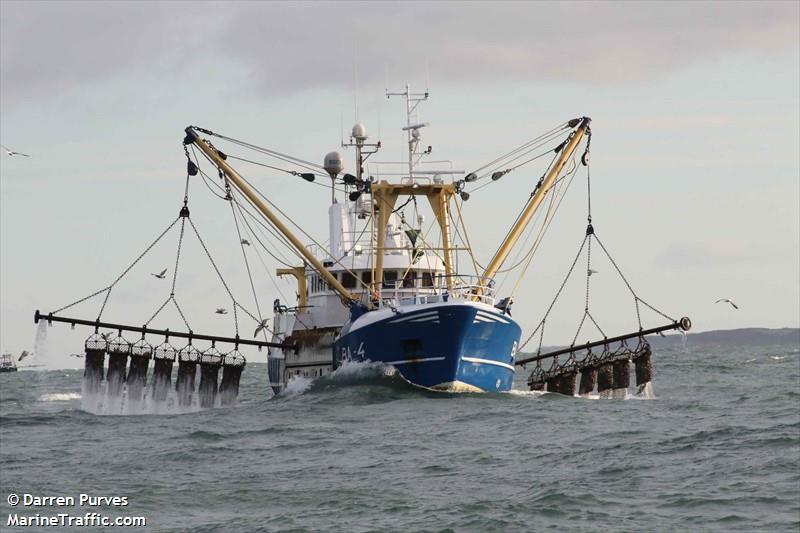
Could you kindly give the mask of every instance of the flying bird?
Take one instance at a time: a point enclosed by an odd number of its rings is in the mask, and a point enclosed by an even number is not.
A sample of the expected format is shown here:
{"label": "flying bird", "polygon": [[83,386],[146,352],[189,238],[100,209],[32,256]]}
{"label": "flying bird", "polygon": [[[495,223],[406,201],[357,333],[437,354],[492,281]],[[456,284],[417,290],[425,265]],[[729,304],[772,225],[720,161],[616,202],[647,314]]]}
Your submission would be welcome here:
{"label": "flying bird", "polygon": [[84,356],[83,354],[74,353],[69,355],[71,356],[69,357],[83,358]]}
{"label": "flying bird", "polygon": [[217,314],[224,315],[228,313],[227,309],[223,308],[216,308],[216,309],[215,313]]}
{"label": "flying bird", "polygon": [[16,155],[20,155],[26,157],[30,157],[30,155],[15,151],[10,149],[3,145],[0,145],[1,148],[6,151],[7,155],[12,156]]}
{"label": "flying bird", "polygon": [[254,333],[254,337],[257,337],[259,333],[267,328],[268,319],[263,319],[259,324],[256,329]]}
{"label": "flying bird", "polygon": [[723,302],[728,303],[735,309],[739,309],[739,307],[730,299],[727,298],[723,299],[719,299],[714,303],[718,303]]}
{"label": "flying bird", "polygon": [[244,245],[249,246],[252,244],[246,239],[241,239],[241,244]]}
{"label": "flying bird", "polygon": [[30,355],[31,355],[27,350],[23,350],[20,355],[17,361],[22,361],[22,360]]}
{"label": "flying bird", "polygon": [[166,268],[163,270],[158,274],[151,273],[151,275],[159,279],[164,279],[167,272],[167,270]]}
{"label": "flying bird", "polygon": [[599,273],[599,271],[589,268],[587,272],[587,273],[590,277],[591,275]]}

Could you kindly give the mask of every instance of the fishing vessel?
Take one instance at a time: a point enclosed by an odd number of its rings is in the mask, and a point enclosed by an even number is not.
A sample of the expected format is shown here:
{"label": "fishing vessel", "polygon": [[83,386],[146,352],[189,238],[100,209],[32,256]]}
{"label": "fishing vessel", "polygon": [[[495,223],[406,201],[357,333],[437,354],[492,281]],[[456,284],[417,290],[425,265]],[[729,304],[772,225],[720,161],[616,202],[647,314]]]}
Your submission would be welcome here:
{"label": "fishing vessel", "polygon": [[17,368],[14,361],[11,353],[4,353],[0,355],[0,373],[11,372],[16,372]]}
{"label": "fishing vessel", "polygon": [[[267,347],[269,385],[279,394],[293,378],[319,378],[350,362],[373,363],[421,388],[462,392],[505,392],[512,388],[516,367],[534,364],[528,383],[531,389],[574,395],[579,372],[581,394],[618,392],[624,396],[630,385],[630,362],[635,364],[638,391],[645,392],[652,378],[651,351],[645,335],[671,330],[689,330],[689,318],[673,319],[639,298],[598,236],[591,216],[591,186],[589,170],[590,117],[571,118],[471,171],[456,169],[451,161],[432,156],[433,147],[422,142],[422,133],[431,125],[420,118],[420,105],[429,100],[429,92],[413,92],[407,84],[402,92],[386,92],[387,98],[401,97],[405,108],[403,155],[400,161],[376,160],[383,143],[371,141],[365,126],[356,122],[342,148],[355,151],[350,172],[340,151],[328,152],[321,165],[197,126],[186,127],[183,145],[187,161],[185,192],[178,216],[112,283],[70,304],[33,318],[95,328],[86,342],[84,389],[87,395],[101,395],[101,381],[107,381],[106,393],[117,399],[125,382],[129,398],[142,399],[151,358],[154,362],[152,398],[163,403],[172,382],[173,362],[179,363],[176,386],[180,406],[192,406],[198,367],[200,407],[235,404],[245,359],[238,349],[243,346]],[[519,287],[578,169],[586,167],[587,225],[578,253],[541,322],[525,339],[511,309]],[[142,326],[100,321],[112,290],[173,227],[181,232],[168,296]],[[189,230],[196,236],[231,301],[234,335],[199,334],[192,329],[175,293],[184,234]],[[234,295],[189,214],[189,187],[193,178],[201,180],[231,211],[255,307],[248,310]],[[517,171],[532,192],[518,200],[519,212],[483,266],[472,246],[463,214],[471,195]],[[591,249],[596,242],[631,294],[639,330],[609,338],[590,311]],[[257,187],[233,166],[266,168],[327,189],[327,242],[314,230],[311,195],[303,195],[302,224],[274,203],[275,188]],[[546,320],[585,251],[585,304],[573,341],[567,348],[541,353]],[[260,249],[283,265],[269,276],[293,278],[297,298],[275,298],[272,319],[263,315],[251,264],[254,253],[266,268]],[[95,320],[64,316],[60,312],[99,296],[105,296]],[[153,328],[151,324],[168,305],[174,305],[186,331]],[[671,323],[645,330],[640,311],[645,306]],[[578,344],[585,324],[593,324],[602,340]],[[240,334],[240,317],[255,320],[254,340]],[[534,355],[516,356],[538,335],[538,349]],[[185,348],[175,348],[169,342],[176,338],[188,339]],[[123,338],[123,331],[142,335],[136,343]],[[164,338],[156,347],[145,340],[146,335]],[[480,222],[495,225],[500,218],[494,213]],[[212,174],[201,169],[201,158],[212,164]],[[195,341],[211,342],[205,350],[195,347]],[[217,343],[233,346],[229,352],[220,352]],[[216,307],[216,314],[228,314],[228,308]],[[537,163],[542,169],[532,176],[530,170]],[[316,180],[328,176],[331,186]],[[168,269],[152,276],[164,278]]]}
{"label": "fishing vessel", "polygon": [[[402,97],[405,103],[407,155],[405,161],[381,162],[368,166],[368,158],[381,148],[381,142],[370,143],[363,123],[354,125],[350,141],[341,145],[355,149],[354,174],[344,173],[344,161],[338,151],[327,154],[323,165],[331,180],[328,245],[302,243],[276,215],[273,208],[229,163],[226,156],[201,135],[214,135],[213,131],[187,127],[189,139],[220,169],[228,181],[283,234],[304,260],[304,264],[277,270],[279,276],[293,276],[297,283],[297,303],[288,307],[279,300],[274,301],[273,342],[296,345],[295,349],[271,347],[268,356],[270,384],[277,393],[294,377],[320,377],[349,361],[382,363],[416,386],[449,391],[506,391],[512,387],[515,357],[522,331],[511,315],[511,298],[496,294],[494,278],[544,199],[563,175],[569,160],[575,165],[576,153],[590,130],[588,116],[570,120],[545,136],[514,151],[513,163],[549,142],[556,147],[544,151],[555,156],[485,270],[478,270],[461,217],[461,204],[469,198],[468,185],[482,179],[497,180],[512,169],[483,168],[476,172],[455,171],[450,162],[430,159],[432,147],[423,148],[421,131],[430,124],[419,121],[419,105],[428,99],[430,93],[414,93],[407,85],[404,91],[386,95]],[[423,201],[434,215],[435,239],[418,209]],[[467,274],[459,271],[459,251],[471,256],[475,273]]]}

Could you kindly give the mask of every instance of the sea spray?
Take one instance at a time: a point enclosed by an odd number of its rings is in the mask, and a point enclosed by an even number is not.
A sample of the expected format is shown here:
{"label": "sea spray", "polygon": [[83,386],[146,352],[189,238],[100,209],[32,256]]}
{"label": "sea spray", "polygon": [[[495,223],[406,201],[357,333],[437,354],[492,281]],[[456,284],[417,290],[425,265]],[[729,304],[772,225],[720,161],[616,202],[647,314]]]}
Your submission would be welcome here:
{"label": "sea spray", "polygon": [[34,344],[34,349],[33,356],[39,365],[46,365],[48,361],[48,356],[47,333],[48,326],[46,320],[40,320],[37,327]]}

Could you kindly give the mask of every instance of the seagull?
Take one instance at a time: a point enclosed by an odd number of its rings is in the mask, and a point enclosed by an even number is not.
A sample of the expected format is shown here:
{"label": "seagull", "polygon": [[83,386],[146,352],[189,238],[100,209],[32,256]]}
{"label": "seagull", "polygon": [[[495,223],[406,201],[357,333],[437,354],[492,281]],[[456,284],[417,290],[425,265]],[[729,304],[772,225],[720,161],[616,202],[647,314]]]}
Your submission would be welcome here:
{"label": "seagull", "polygon": [[719,299],[714,303],[718,303],[723,302],[728,303],[735,309],[739,309],[739,308],[731,299],[725,298],[723,299]]}
{"label": "seagull", "polygon": [[20,155],[26,157],[30,157],[30,155],[15,151],[12,150],[3,145],[0,145],[1,148],[6,151],[7,155],[12,156],[16,155]]}
{"label": "seagull", "polygon": [[159,279],[164,279],[167,272],[167,270],[166,268],[163,270],[158,274],[151,273],[151,275]]}
{"label": "seagull", "polygon": [[268,319],[263,319],[259,324],[254,333],[254,337],[257,337],[259,333],[267,328]]}
{"label": "seagull", "polygon": [[20,355],[17,361],[21,361],[28,356],[31,355],[27,350],[23,350]]}
{"label": "seagull", "polygon": [[227,309],[223,308],[216,308],[216,309],[215,313],[217,314],[224,315],[228,313]]}
{"label": "seagull", "polygon": [[588,275],[590,276],[594,274],[599,273],[599,271],[589,268],[587,272]]}
{"label": "seagull", "polygon": [[241,239],[241,244],[244,245],[249,246],[252,244],[246,239]]}
{"label": "seagull", "polygon": [[83,358],[84,356],[83,354],[74,353],[69,355],[71,356],[69,357]]}

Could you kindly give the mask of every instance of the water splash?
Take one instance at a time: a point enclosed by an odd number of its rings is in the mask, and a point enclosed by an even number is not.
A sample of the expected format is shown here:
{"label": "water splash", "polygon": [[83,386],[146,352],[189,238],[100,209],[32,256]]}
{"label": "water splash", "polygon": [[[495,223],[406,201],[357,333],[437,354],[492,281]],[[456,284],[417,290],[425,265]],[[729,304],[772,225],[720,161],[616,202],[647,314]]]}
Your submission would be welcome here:
{"label": "water splash", "polygon": [[311,378],[298,376],[294,376],[288,381],[284,389],[279,395],[285,397],[289,398],[301,395],[307,391],[311,386],[314,380]]}
{"label": "water splash", "polygon": [[40,365],[46,365],[49,359],[48,354],[47,332],[48,326],[46,320],[40,320],[37,327],[34,343],[34,348],[32,358]]}
{"label": "water splash", "polygon": [[[178,400],[178,393],[174,390],[169,390],[165,401],[157,401],[152,398],[152,390],[150,386],[145,387],[140,397],[129,399],[127,385],[123,387],[122,393],[118,396],[108,396],[107,383],[104,381],[99,391],[95,393],[85,391],[80,395],[81,403],[81,409],[94,415],[114,415],[118,416],[139,415],[167,415],[193,413],[203,410],[199,404],[199,399],[195,395],[190,405],[181,405]],[[214,407],[219,407],[218,402]]]}
{"label": "water splash", "polygon": [[418,388],[402,378],[395,368],[379,363],[367,361],[354,361],[348,360],[343,362],[341,366],[329,374],[316,378],[297,376],[291,377],[282,392],[276,396],[287,398],[295,397],[314,390],[359,385],[371,385],[380,384],[392,386],[400,385],[404,388],[408,386]]}
{"label": "water splash", "polygon": [[643,385],[640,391],[638,391],[637,395],[632,397],[633,398],[639,399],[652,400],[656,398],[654,392],[652,382],[648,382]]}
{"label": "water splash", "polygon": [[69,401],[82,399],[82,394],[73,392],[71,393],[51,393],[40,396],[38,400],[44,402]]}

